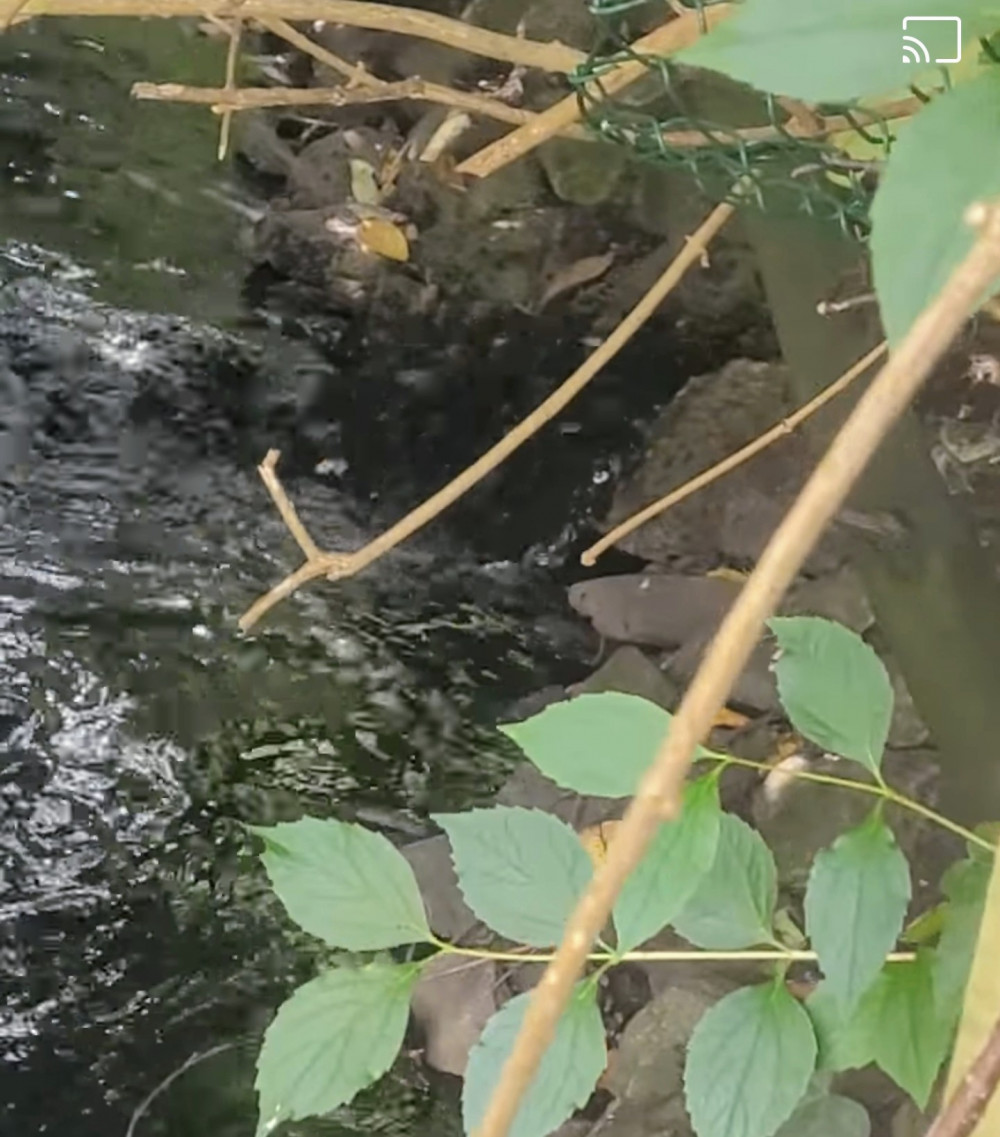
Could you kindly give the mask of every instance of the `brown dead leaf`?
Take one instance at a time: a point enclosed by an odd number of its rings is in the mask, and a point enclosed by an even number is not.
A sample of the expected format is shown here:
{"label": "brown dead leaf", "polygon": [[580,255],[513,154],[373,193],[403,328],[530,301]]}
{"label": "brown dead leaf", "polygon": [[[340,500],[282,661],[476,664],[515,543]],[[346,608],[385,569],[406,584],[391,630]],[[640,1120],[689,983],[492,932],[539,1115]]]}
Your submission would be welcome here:
{"label": "brown dead leaf", "polygon": [[748,716],[724,706],[718,712],[713,720],[712,728],[741,729],[749,724],[751,720]]}
{"label": "brown dead leaf", "polygon": [[616,820],[610,820],[587,827],[577,835],[595,868],[599,867],[606,858],[609,845],[620,822]]}
{"label": "brown dead leaf", "polygon": [[552,300],[563,293],[599,278],[609,269],[615,258],[615,252],[609,251],[607,253],[581,258],[553,275],[546,287],[539,302],[539,311]]}
{"label": "brown dead leaf", "polygon": [[407,262],[409,258],[409,243],[405,234],[401,228],[392,222],[380,218],[370,217],[362,219],[358,227],[358,242],[364,250],[382,257],[400,262]]}

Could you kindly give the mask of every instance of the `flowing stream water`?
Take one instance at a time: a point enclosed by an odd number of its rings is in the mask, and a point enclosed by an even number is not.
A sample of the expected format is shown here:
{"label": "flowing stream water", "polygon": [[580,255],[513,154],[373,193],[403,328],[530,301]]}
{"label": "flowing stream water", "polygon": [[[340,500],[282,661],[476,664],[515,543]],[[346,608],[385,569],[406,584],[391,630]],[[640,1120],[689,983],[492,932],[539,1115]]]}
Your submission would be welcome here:
{"label": "flowing stream water", "polygon": [[[581,674],[586,655],[544,566],[571,539],[572,487],[608,481],[611,450],[627,441],[608,387],[550,447],[525,458],[508,497],[475,496],[452,528],[415,542],[354,582],[314,587],[281,608],[253,639],[236,633],[237,615],[294,564],[294,551],[253,470],[266,448],[286,442],[293,474],[296,455],[352,466],[354,494],[328,479],[299,477],[290,484],[304,514],[326,544],[354,548],[395,505],[377,490],[394,452],[409,500],[417,500],[503,426],[496,421],[448,449],[429,426],[397,428],[369,409],[385,395],[373,377],[371,343],[351,373],[306,335],[251,309],[239,239],[248,197],[229,167],[215,163],[216,125],[204,110],[130,103],[127,88],[137,78],[216,82],[221,49],[186,28],[157,21],[39,21],[0,40],[0,145],[0,635],[0,1133],[117,1137],[242,1137],[254,1131],[253,1055],[273,1008],[316,963],[316,947],[292,931],[244,846],[241,825],[315,814],[359,818],[403,842],[427,831],[426,813],[485,799],[514,759],[492,726],[518,696]],[[407,1063],[334,1119],[290,1128],[308,1134],[458,1132],[454,1095]],[[547,357],[528,327],[507,334],[497,367],[558,374],[567,352]],[[355,417],[318,428],[303,406],[330,379],[349,384]],[[385,357],[402,366],[400,344],[385,345]]]}

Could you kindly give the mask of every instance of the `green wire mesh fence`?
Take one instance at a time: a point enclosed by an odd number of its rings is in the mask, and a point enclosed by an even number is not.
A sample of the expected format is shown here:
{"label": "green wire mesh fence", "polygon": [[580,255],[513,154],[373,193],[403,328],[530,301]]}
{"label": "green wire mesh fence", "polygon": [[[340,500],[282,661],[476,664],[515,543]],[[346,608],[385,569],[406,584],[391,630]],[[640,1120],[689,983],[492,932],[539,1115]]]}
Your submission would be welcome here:
{"label": "green wire mesh fence", "polygon": [[[688,172],[712,200],[730,199],[739,184],[741,201],[749,200],[763,209],[802,212],[838,221],[847,232],[862,239],[866,232],[878,161],[852,159],[823,138],[800,137],[790,130],[791,115],[774,97],[761,96],[758,119],[749,131],[704,118],[692,110],[678,80],[678,67],[665,58],[638,55],[617,29],[630,10],[649,6],[649,0],[592,0],[589,6],[603,32],[601,44],[572,77],[586,124],[605,140],[628,147],[637,158]],[[845,130],[867,145],[871,152],[885,158],[894,138],[888,121],[849,105],[825,105],[815,110],[825,118],[836,115],[844,120]],[[600,79],[612,66],[629,60],[642,62],[650,75],[617,96],[606,96]],[[699,12],[714,0],[693,0]]]}

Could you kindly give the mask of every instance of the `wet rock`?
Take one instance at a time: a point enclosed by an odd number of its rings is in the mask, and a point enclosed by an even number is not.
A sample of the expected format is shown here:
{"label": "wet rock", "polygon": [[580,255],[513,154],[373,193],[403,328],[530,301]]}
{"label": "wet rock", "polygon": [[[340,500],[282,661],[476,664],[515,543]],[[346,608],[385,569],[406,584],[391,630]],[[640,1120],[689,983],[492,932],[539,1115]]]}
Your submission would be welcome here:
{"label": "wet rock", "polygon": [[705,577],[692,577],[675,574],[645,573],[593,579],[573,585],[569,591],[569,602],[575,610],[589,619],[598,633],[610,639],[665,648],[675,648],[697,637],[712,633],[738,593],[740,586],[728,581]]}
{"label": "wet rock", "polygon": [[674,683],[646,656],[636,647],[626,645],[616,649],[606,661],[591,676],[567,689],[570,695],[591,694],[613,691],[636,695],[655,703],[667,710],[673,710],[679,698],[679,693]]}
{"label": "wet rock", "polygon": [[[737,707],[757,712],[775,712],[781,710],[775,680],[771,668],[772,644],[765,639],[758,644],[732,688],[728,702]],[[713,634],[709,633],[692,639],[667,660],[665,665],[669,676],[684,687],[690,682],[698,668]]]}
{"label": "wet rock", "polygon": [[736,985],[718,975],[711,975],[666,988],[634,1017],[627,1026],[610,1064],[604,1083],[617,1099],[593,1131],[604,1137],[655,1137],[694,1137],[683,1103],[683,1073],[688,1041],[702,1015]]}
{"label": "wet rock", "polygon": [[425,1060],[433,1069],[463,1077],[470,1052],[496,1007],[495,993],[497,986],[496,965],[490,960],[473,960],[457,955],[441,954],[424,967],[411,999],[411,1009],[416,1023],[422,1034]]}
{"label": "wet rock", "polygon": [[918,713],[911,695],[902,675],[890,659],[886,659],[886,663],[893,689],[894,703],[887,744],[894,749],[909,749],[924,746],[930,737],[930,732]]}
{"label": "wet rock", "polygon": [[460,890],[451,857],[450,846],[446,837],[441,835],[405,846],[401,851],[414,872],[425,904],[431,929],[442,939],[467,942],[483,926],[466,904]]}
{"label": "wet rock", "polygon": [[557,138],[549,141],[538,149],[537,156],[545,172],[552,190],[560,200],[582,206],[594,206],[607,201],[615,192],[627,163],[627,152],[625,148],[607,143],[588,142]]}
{"label": "wet rock", "polygon": [[921,1111],[912,1100],[906,1099],[899,1107],[892,1119],[890,1137],[923,1137],[927,1133],[936,1114],[934,1109],[926,1112]]}
{"label": "wet rock", "polygon": [[853,569],[846,564],[833,573],[815,579],[798,581],[790,590],[781,607],[781,615],[814,615],[833,620],[860,634],[868,630],[874,623],[874,615],[863,586]]}
{"label": "wet rock", "polygon": [[[633,476],[617,488],[607,523],[611,527],[746,444],[786,416],[792,404],[786,367],[737,358],[719,372],[693,378],[649,429],[646,456]],[[624,550],[656,563],[689,562],[704,568],[717,564],[724,544],[729,555],[752,560],[769,537],[778,518],[800,486],[811,459],[803,439],[795,434],[780,440],[748,462],[650,522],[618,543]],[[813,555],[809,566],[819,567],[830,559]]]}
{"label": "wet rock", "polygon": [[623,801],[598,797],[583,796],[559,786],[539,772],[533,764],[526,761],[519,766],[498,791],[495,801],[498,805],[540,809],[553,814],[575,829],[580,830],[607,820],[620,817],[624,809]]}
{"label": "wet rock", "polygon": [[[753,822],[774,854],[781,883],[795,889],[804,889],[815,854],[828,846],[844,831],[860,824],[872,812],[873,800],[867,793],[792,777],[776,795],[766,779],[756,793],[753,805]],[[932,797],[932,785],[938,771],[932,756],[926,752],[909,751],[898,755],[888,751],[883,760],[883,773],[891,785],[915,800],[926,801]],[[918,845],[921,828],[915,814],[897,807],[888,807],[886,816],[904,853],[912,859]],[[871,781],[870,776],[858,764],[832,758],[823,758],[808,763],[808,771],[861,781]],[[923,876],[919,864],[913,864],[913,876],[917,881]]]}

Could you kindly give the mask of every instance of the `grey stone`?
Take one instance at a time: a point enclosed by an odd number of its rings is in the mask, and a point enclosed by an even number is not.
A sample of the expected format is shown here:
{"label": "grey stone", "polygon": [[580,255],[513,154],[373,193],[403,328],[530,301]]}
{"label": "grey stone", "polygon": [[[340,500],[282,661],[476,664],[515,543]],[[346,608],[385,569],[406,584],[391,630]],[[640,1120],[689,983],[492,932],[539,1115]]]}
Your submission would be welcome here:
{"label": "grey stone", "polygon": [[726,580],[664,573],[640,573],[592,579],[574,585],[568,590],[569,601],[574,610],[588,618],[599,634],[620,642],[645,644],[665,648],[676,648],[695,637],[711,635],[739,592],[739,585]]}
{"label": "grey stone", "polygon": [[[759,712],[775,712],[781,708],[774,677],[771,668],[772,645],[765,640],[757,645],[731,691],[728,702],[735,705]],[[666,666],[669,675],[684,687],[689,683],[697,669],[711,638],[711,634],[692,639],[671,657]]]}
{"label": "grey stone", "polygon": [[812,580],[801,579],[794,584],[780,607],[781,615],[815,615],[836,621],[861,635],[874,624],[874,615],[860,579],[847,564],[832,573]]}
{"label": "grey stone", "polygon": [[441,835],[405,846],[401,851],[414,872],[426,907],[431,928],[439,937],[452,941],[466,940],[482,925],[465,903],[454,871],[449,844],[445,836]]}
{"label": "grey stone", "polygon": [[411,999],[411,1007],[415,1020],[423,1035],[425,1061],[434,1069],[459,1076],[464,1075],[470,1050],[478,1040],[486,1023],[496,1009],[495,991],[497,986],[496,965],[490,960],[476,960],[457,955],[442,954],[434,958],[424,967]]}
{"label": "grey stone", "polygon": [[890,659],[885,660],[889,673],[894,695],[893,711],[888,738],[888,745],[895,749],[907,749],[920,747],[926,744],[930,736],[930,732],[918,713],[908,688],[902,675]]}
{"label": "grey stone", "polygon": [[562,201],[582,206],[593,206],[607,201],[615,192],[627,163],[627,150],[616,145],[555,138],[538,147],[537,155],[555,195]]}
{"label": "grey stone", "polygon": [[572,696],[613,691],[639,696],[657,704],[667,710],[673,710],[679,698],[679,692],[675,684],[639,649],[630,645],[618,647],[595,672],[586,679],[568,688],[568,693]]}

